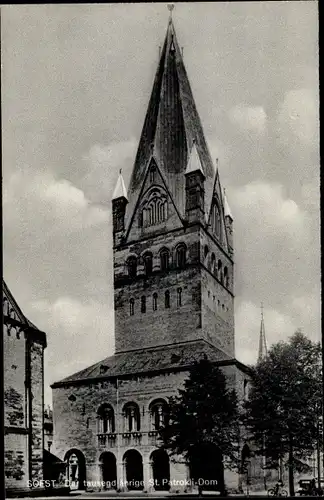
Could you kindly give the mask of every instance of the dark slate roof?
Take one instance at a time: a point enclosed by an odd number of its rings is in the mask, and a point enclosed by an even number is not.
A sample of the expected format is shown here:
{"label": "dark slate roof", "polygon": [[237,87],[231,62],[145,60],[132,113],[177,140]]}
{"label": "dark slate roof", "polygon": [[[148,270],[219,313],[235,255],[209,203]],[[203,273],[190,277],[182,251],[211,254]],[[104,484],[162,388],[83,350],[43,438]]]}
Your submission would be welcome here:
{"label": "dark slate roof", "polygon": [[236,364],[244,371],[249,369],[237,361],[232,359],[222,351],[202,340],[166,346],[123,352],[118,353],[107,358],[52,385],[51,387],[58,387],[63,385],[80,383],[96,379],[101,379],[148,373],[169,371],[185,369],[205,356],[210,360],[222,364]]}
{"label": "dark slate roof", "polygon": [[181,216],[185,215],[185,173],[189,157],[194,141],[196,145],[206,179],[205,186],[205,212],[207,220],[211,201],[215,172],[194,100],[173,24],[170,19],[159,63],[146,115],[128,191],[128,197],[129,203],[126,210],[127,229],[130,229],[131,221],[146,173],[153,156],[171,193],[174,202]]}

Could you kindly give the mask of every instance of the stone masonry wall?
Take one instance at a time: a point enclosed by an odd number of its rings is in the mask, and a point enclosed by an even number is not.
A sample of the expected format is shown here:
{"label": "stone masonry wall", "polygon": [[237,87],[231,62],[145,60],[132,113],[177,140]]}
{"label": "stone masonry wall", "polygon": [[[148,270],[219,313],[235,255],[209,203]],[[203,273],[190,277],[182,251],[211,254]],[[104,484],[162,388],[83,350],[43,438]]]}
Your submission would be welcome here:
{"label": "stone masonry wall", "polygon": [[[154,399],[161,398],[166,399],[177,391],[182,385],[188,374],[183,373],[164,374],[152,376],[143,376],[132,379],[118,381],[118,403],[117,399],[116,381],[109,380],[76,386],[53,388],[54,444],[53,452],[60,458],[64,459],[66,452],[73,448],[81,450],[84,454],[88,463],[97,463],[101,454],[106,448],[100,447],[97,436],[98,432],[97,412],[100,406],[105,403],[111,404],[115,412],[116,432],[125,433],[123,414],[123,408],[126,402],[134,402],[139,405],[141,420],[141,433],[147,433],[151,430],[149,422],[149,405]],[[139,443],[130,443],[124,439],[120,441],[119,445],[122,455],[127,449],[135,447],[146,452],[153,451],[156,447],[153,441],[148,439],[147,435],[143,436]],[[107,445],[107,449],[117,454],[117,442]]]}
{"label": "stone masonry wall", "polygon": [[5,435],[4,454],[4,463],[5,483],[6,489],[13,488],[26,488],[26,484],[28,477],[28,438],[27,434],[10,433],[10,434]]}
{"label": "stone masonry wall", "polygon": [[[200,251],[202,267],[201,273],[202,315],[202,327],[205,338],[216,346],[220,348],[233,358],[235,357],[234,309],[233,280],[233,263],[210,236],[206,232],[202,230],[200,243],[201,247]],[[228,274],[228,285],[219,275],[217,269],[219,259],[222,264],[222,271],[227,266]],[[214,269],[212,258],[213,253],[215,257],[214,262]]]}
{"label": "stone masonry wall", "polygon": [[[183,230],[140,242],[129,247],[114,252],[115,287],[115,339],[117,352],[130,349],[147,347],[191,340],[201,337],[200,271],[198,265],[199,253],[197,249],[197,231],[192,228],[187,231]],[[175,262],[176,248],[179,243],[185,243],[187,247],[187,268],[178,270]],[[138,260],[138,277],[134,280],[127,281],[127,275],[126,260],[131,255],[135,255]],[[146,278],[144,274],[144,267],[141,262],[141,257],[147,250],[153,253],[153,275]],[[170,270],[166,272],[160,271],[160,263],[159,252],[162,247],[166,247],[170,252]],[[165,308],[165,293],[168,289],[170,293],[170,308]],[[141,296],[146,296],[146,313],[141,312]],[[177,303],[177,288],[182,288],[181,307]],[[153,310],[153,293],[157,293],[157,310]],[[130,315],[130,299],[134,299],[134,315]]]}
{"label": "stone masonry wall", "polygon": [[25,358],[26,356],[26,341],[23,332],[19,333],[18,329],[11,326],[9,334],[7,325],[3,324],[4,372],[4,424],[6,428],[4,454],[4,461],[5,483],[6,489],[11,488],[25,488],[28,477],[28,436],[27,425],[26,402],[25,374],[26,366]]}
{"label": "stone masonry wall", "polygon": [[32,436],[31,449],[32,479],[43,480],[43,449],[44,445],[43,430],[43,385],[44,381],[43,364],[43,348],[40,344],[33,342],[30,347],[30,363],[31,371],[30,375],[31,389],[31,414]]}
{"label": "stone masonry wall", "polygon": [[[137,449],[143,457],[144,480],[147,482],[150,476],[150,459],[152,452],[160,446],[160,442],[152,430],[149,407],[155,399],[162,398],[166,400],[170,396],[176,394],[188,376],[188,372],[177,372],[173,373],[148,376],[141,376],[130,379],[118,380],[118,401],[117,396],[116,382],[112,380],[104,380],[82,385],[53,388],[54,441],[53,446],[53,453],[63,460],[69,450],[76,449],[83,453],[86,463],[86,481],[102,481],[100,458],[103,452],[110,451],[116,456],[118,477],[123,477],[123,458],[126,451],[130,449]],[[101,444],[98,438],[98,425],[97,414],[100,405],[108,403],[114,407],[117,437],[111,440],[107,440],[105,444]],[[123,435],[126,430],[124,426],[123,406],[130,401],[139,405],[141,424],[139,435]],[[170,463],[171,479],[185,479],[188,475],[188,471],[183,463],[174,464]],[[235,366],[228,366],[223,368],[230,385],[234,387],[240,383]],[[238,484],[237,475],[231,474],[231,482]]]}
{"label": "stone masonry wall", "polygon": [[4,425],[11,426],[26,427],[25,394],[25,364],[26,342],[23,334],[17,337],[15,328],[11,328],[9,336],[7,325],[4,325],[3,337],[4,347],[4,402],[5,418]]}

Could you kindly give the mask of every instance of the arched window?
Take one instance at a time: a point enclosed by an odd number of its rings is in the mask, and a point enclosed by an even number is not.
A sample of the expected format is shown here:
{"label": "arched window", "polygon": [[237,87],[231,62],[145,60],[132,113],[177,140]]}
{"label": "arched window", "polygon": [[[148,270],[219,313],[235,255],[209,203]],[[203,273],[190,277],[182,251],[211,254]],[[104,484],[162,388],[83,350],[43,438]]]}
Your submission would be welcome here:
{"label": "arched window", "polygon": [[204,258],[206,258],[209,252],[208,246],[206,244],[204,247]]}
{"label": "arched window", "polygon": [[176,250],[176,263],[177,267],[182,268],[184,268],[186,264],[186,248],[185,244],[181,243],[182,244],[179,244]]}
{"label": "arched window", "polygon": [[143,226],[149,226],[159,224],[163,222],[167,219],[167,200],[166,195],[159,190],[155,188],[150,193],[147,199],[144,203],[142,210],[142,214]]}
{"label": "arched window", "polygon": [[182,288],[178,288],[177,291],[177,305],[179,308],[182,304]]}
{"label": "arched window", "polygon": [[221,228],[221,222],[220,211],[218,203],[215,201],[213,206],[212,217],[212,224],[213,230],[217,238],[220,238]]}
{"label": "arched window", "polygon": [[215,255],[216,254],[212,253],[211,258],[211,271],[213,275],[215,272]]}
{"label": "arched window", "polygon": [[226,266],[224,268],[224,284],[227,288],[228,287],[229,281],[228,274],[228,270]]}
{"label": "arched window", "polygon": [[161,250],[160,255],[160,267],[162,271],[167,271],[169,268],[169,257],[170,255],[168,249],[165,248]]}
{"label": "arched window", "polygon": [[170,292],[167,290],[165,293],[165,308],[170,308]]}
{"label": "arched window", "polygon": [[153,301],[152,303],[153,311],[156,311],[157,309],[157,293],[154,293],[153,296]]}
{"label": "arched window", "polygon": [[129,303],[130,305],[130,314],[131,316],[134,315],[134,300],[135,299],[131,298]]}
{"label": "arched window", "polygon": [[156,400],[151,403],[149,410],[151,418],[151,430],[156,431],[167,425],[168,421],[168,407],[167,403],[163,400]]}
{"label": "arched window", "polygon": [[223,282],[222,264],[221,260],[218,260],[217,271],[217,276],[219,281]]}
{"label": "arched window", "polygon": [[107,404],[103,404],[103,405],[99,407],[97,414],[98,422],[98,433],[114,433],[115,431],[115,422],[114,411],[111,405]]}
{"label": "arched window", "polygon": [[124,420],[124,428],[125,432],[136,432],[140,430],[140,413],[138,405],[135,403],[128,403],[124,406],[123,410]]}
{"label": "arched window", "polygon": [[135,278],[137,274],[137,260],[135,256],[132,256],[127,259],[128,274],[131,279]]}
{"label": "arched window", "polygon": [[146,298],[147,297],[143,296],[141,298],[141,312],[144,313],[146,312]]}
{"label": "arched window", "polygon": [[153,257],[151,253],[149,252],[143,256],[145,271],[146,276],[148,276],[152,274],[153,266]]}

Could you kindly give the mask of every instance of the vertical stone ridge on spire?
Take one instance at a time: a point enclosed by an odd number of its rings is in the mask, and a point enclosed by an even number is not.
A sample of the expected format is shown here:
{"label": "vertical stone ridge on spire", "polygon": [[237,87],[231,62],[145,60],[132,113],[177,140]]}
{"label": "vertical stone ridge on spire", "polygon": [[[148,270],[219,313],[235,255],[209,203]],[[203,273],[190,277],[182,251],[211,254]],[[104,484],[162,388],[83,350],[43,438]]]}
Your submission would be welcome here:
{"label": "vertical stone ridge on spire", "polygon": [[174,202],[181,216],[185,217],[185,172],[187,167],[189,155],[194,142],[196,146],[206,179],[205,194],[205,212],[207,220],[209,212],[213,187],[214,169],[192,93],[182,56],[177,40],[172,17],[168,22],[167,30],[157,69],[133,169],[128,191],[129,202],[126,215],[127,223],[129,225],[139,196],[147,167],[153,155],[169,188]]}
{"label": "vertical stone ridge on spire", "polygon": [[225,189],[224,187],[223,191],[224,205],[224,209],[225,217],[228,216],[233,220],[233,218],[228,202]]}
{"label": "vertical stone ridge on spire", "polygon": [[259,347],[258,358],[258,362],[260,362],[266,358],[267,354],[267,348],[265,332],[265,328],[263,310],[263,303],[261,303],[261,324],[260,328]]}

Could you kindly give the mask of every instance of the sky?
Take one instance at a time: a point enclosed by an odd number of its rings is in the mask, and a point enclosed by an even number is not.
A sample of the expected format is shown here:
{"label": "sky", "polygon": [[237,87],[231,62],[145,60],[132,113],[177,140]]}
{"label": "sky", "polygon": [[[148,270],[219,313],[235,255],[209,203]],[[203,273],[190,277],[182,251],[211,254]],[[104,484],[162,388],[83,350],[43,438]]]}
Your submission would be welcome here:
{"label": "sky", "polygon": [[[45,392],[47,404],[51,401],[50,384],[112,354],[114,347],[114,315],[113,310],[111,198],[120,167],[128,184],[158,62],[159,46],[163,45],[169,14],[166,4],[140,4],[14,5],[1,7],[2,41],[3,265],[4,279],[26,316],[47,334],[48,346],[45,352]],[[260,303],[263,302],[267,344],[286,340],[299,328],[312,340],[320,341],[320,267],[318,21],[317,2],[265,2],[177,3],[173,12],[174,25],[205,134],[214,162],[218,157],[221,183],[225,188],[234,219],[236,358],[247,364],[256,362],[260,327]]]}

